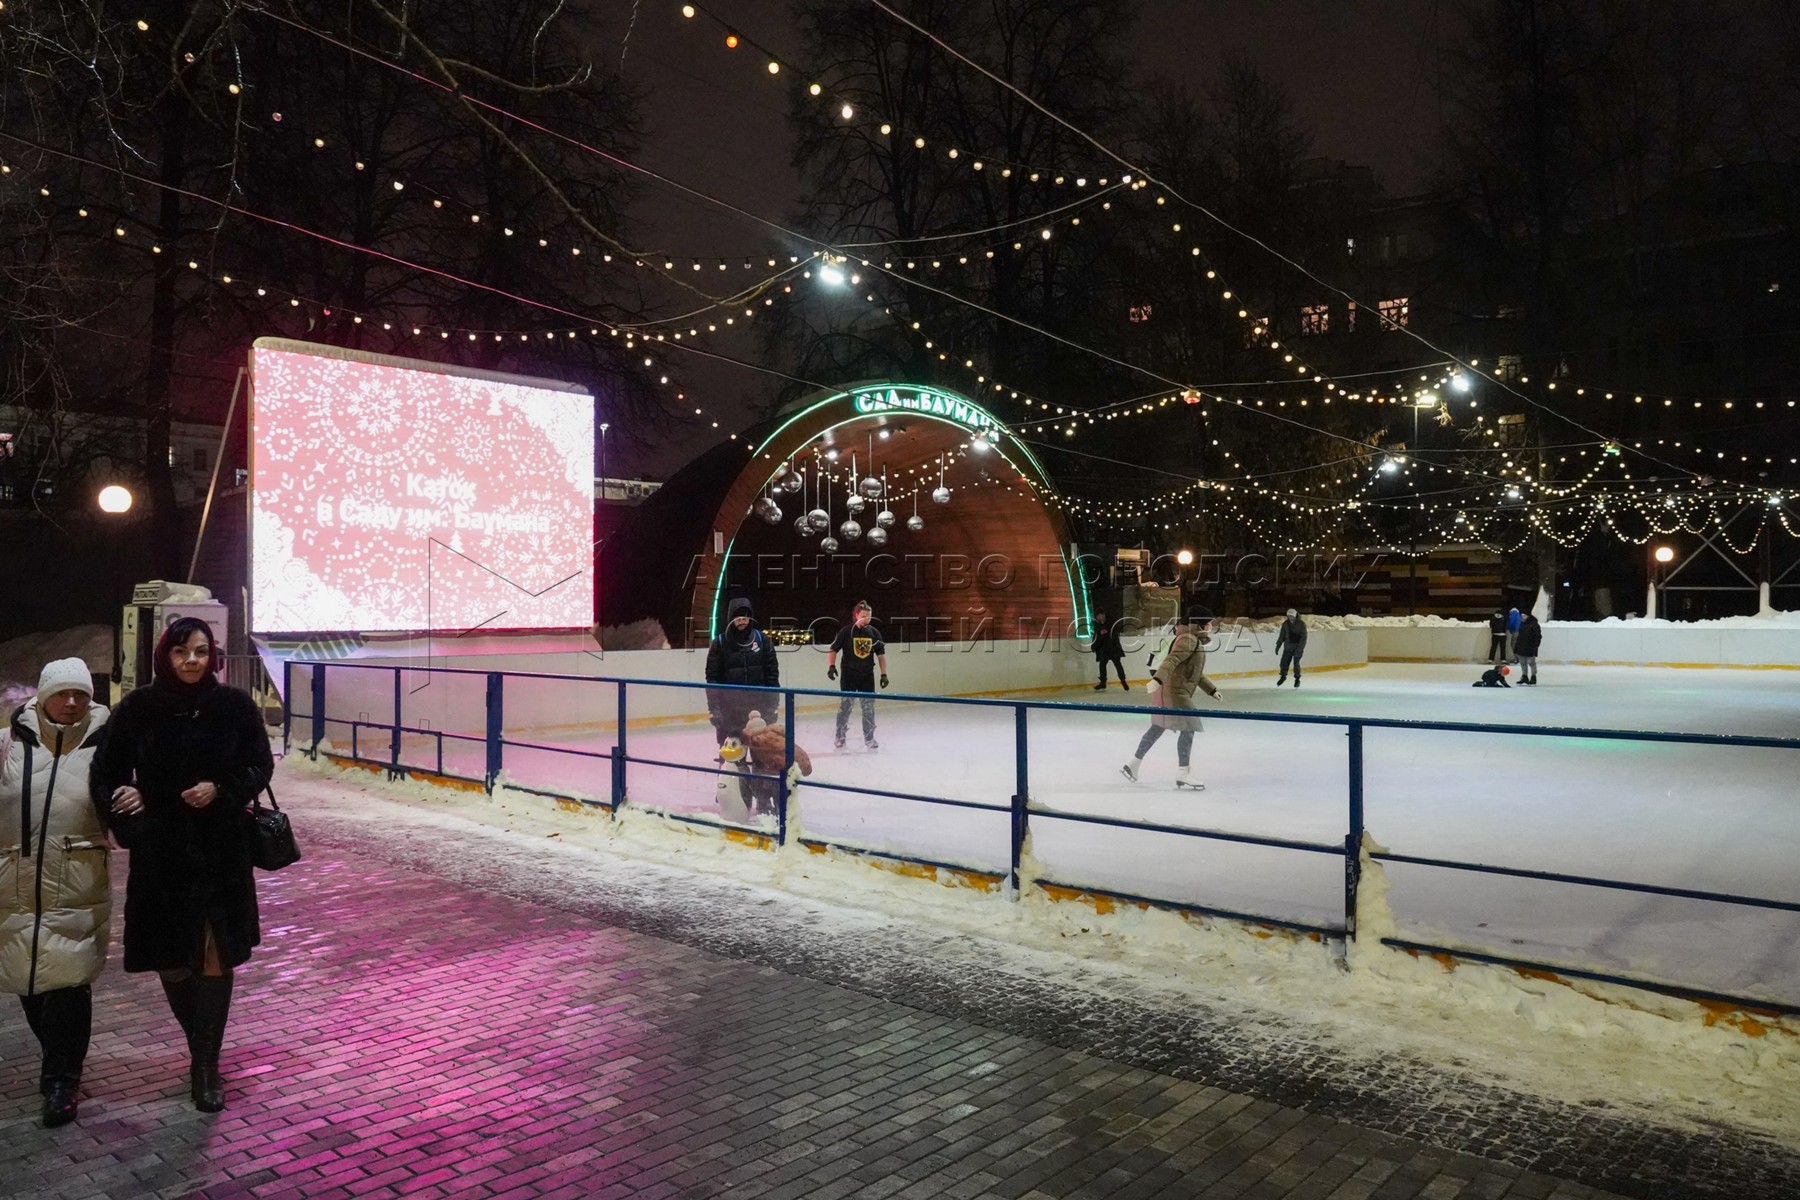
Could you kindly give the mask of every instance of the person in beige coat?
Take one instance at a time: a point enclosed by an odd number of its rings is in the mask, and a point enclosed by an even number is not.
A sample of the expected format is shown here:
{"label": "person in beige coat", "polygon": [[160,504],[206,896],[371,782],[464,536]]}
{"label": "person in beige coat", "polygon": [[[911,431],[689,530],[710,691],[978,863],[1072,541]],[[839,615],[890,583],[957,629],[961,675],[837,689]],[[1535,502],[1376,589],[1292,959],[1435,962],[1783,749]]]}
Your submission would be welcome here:
{"label": "person in beige coat", "polygon": [[[1165,657],[1146,686],[1154,708],[1196,709],[1196,694],[1200,691],[1217,700],[1221,693],[1204,672],[1205,661],[1204,640],[1216,624],[1211,612],[1203,607],[1190,606]],[[1195,733],[1202,728],[1200,718],[1157,713],[1139,743],[1134,757],[1120,769],[1131,782],[1138,782],[1145,755],[1168,728],[1177,730],[1178,773],[1176,779],[1177,787],[1204,791],[1204,785],[1191,777],[1190,758]]]}
{"label": "person in beige coat", "polygon": [[89,767],[108,721],[108,709],[92,703],[92,677],[83,659],[68,658],[44,666],[35,698],[13,714],[0,743],[0,989],[19,995],[29,1025],[42,1047],[40,1082],[45,1126],[58,1126],[76,1119],[81,1074],[91,1033],[91,984],[104,966],[110,936],[111,892],[106,831],[89,795]]}

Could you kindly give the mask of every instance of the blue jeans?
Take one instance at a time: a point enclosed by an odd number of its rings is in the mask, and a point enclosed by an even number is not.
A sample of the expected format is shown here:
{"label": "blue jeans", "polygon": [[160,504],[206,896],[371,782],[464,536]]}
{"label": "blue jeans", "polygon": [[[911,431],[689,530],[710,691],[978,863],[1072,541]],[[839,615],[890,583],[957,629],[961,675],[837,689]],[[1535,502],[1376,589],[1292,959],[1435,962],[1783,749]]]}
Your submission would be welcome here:
{"label": "blue jeans", "polygon": [[875,698],[872,693],[862,692],[853,692],[846,690],[841,701],[836,719],[835,736],[837,741],[844,741],[852,708],[860,698],[862,735],[865,741],[873,741],[875,736]]}

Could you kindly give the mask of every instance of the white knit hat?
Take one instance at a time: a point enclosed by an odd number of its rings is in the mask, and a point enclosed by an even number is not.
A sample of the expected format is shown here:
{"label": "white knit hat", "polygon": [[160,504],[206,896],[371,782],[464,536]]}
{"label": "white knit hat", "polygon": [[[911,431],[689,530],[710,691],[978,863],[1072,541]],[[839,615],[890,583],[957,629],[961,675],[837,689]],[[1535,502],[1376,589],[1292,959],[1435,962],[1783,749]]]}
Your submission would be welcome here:
{"label": "white knit hat", "polygon": [[93,695],[92,673],[84,660],[76,656],[50,662],[43,668],[38,685],[38,697],[47,698],[61,691],[77,690],[85,694],[91,699]]}

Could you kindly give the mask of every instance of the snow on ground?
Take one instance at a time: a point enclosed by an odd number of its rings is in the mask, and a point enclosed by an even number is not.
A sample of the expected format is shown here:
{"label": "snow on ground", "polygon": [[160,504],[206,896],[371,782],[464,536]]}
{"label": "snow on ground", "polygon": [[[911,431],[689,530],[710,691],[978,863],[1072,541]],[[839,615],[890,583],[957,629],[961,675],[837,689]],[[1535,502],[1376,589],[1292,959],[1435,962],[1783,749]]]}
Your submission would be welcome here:
{"label": "snow on ground", "polygon": [[[1421,1073],[1442,1103],[1456,1107],[1477,1087],[1491,1086],[1695,1130],[1727,1125],[1800,1147],[1800,1024],[1711,1021],[1696,1006],[1635,991],[1597,987],[1584,991],[1482,965],[1444,966],[1373,946],[1355,949],[1348,972],[1319,944],[1128,906],[1107,914],[1030,891],[1016,904],[1000,893],[878,870],[851,854],[814,854],[792,844],[774,854],[627,806],[616,821],[599,809],[561,806],[504,787],[491,796],[416,782],[375,785],[376,776],[294,758],[282,767],[281,794],[304,836],[309,813],[380,829],[383,843],[398,844],[407,828],[455,842],[451,860],[473,864],[490,886],[525,889],[551,857],[557,867],[587,872],[598,889],[692,910],[704,920],[790,922],[823,942],[874,937],[986,978],[1052,978],[1071,992],[1142,1000],[1178,1013],[1213,1012],[1247,1035],[1284,1047],[1318,1047],[1351,1079],[1397,1064]],[[1378,931],[1383,920],[1378,874],[1364,904],[1363,920]],[[801,789],[801,812],[816,793]]]}
{"label": "snow on ground", "polygon": [[[1175,735],[1154,746],[1138,785],[1119,775],[1147,721],[1135,713],[1040,707],[1030,712],[1029,791],[1035,808],[1342,847],[1348,828],[1348,747],[1343,726],[1229,720],[1229,712],[1797,737],[1800,733],[1800,689],[1789,673],[1593,667],[1545,668],[1538,688],[1471,689],[1477,668],[1450,664],[1378,664],[1356,670],[1307,673],[1303,688],[1276,689],[1270,679],[1230,680],[1196,743],[1194,763],[1205,793],[1174,790]],[[1800,902],[1799,750],[1372,728],[1364,733],[1365,824],[1374,840],[1395,853]],[[1402,938],[1651,978],[1737,995],[1800,999],[1800,913],[1406,864],[1391,864],[1392,902]],[[797,742],[813,755],[816,783],[940,797],[983,807],[970,809],[819,787],[802,789],[808,836],[997,873],[1008,869],[1010,826],[1007,804],[1017,785],[1013,708],[881,700],[878,704],[878,751],[861,748],[859,712],[852,715],[846,749],[832,747],[834,705],[800,712]],[[1342,856],[1031,817],[1032,848],[1048,880],[1330,927],[1343,923]],[[691,814],[717,814],[716,782],[711,728],[696,721],[628,731],[629,769],[632,801]],[[505,777],[523,786],[596,797],[608,795],[607,762],[549,751],[507,748]],[[510,732],[514,736],[606,754],[612,736]],[[451,769],[479,777],[480,745],[448,750]],[[406,762],[432,765],[430,746],[409,738]],[[1139,707],[1147,697],[1112,689],[1104,700]],[[1102,698],[1087,690],[1069,695],[1071,704]]]}

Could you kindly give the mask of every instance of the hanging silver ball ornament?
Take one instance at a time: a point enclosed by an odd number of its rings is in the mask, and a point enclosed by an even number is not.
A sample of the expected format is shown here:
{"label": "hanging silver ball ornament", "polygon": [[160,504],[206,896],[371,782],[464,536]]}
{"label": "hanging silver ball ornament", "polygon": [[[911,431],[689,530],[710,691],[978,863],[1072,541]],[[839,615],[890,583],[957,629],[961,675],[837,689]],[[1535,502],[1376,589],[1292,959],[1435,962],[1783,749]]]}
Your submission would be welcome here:
{"label": "hanging silver ball ornament", "polygon": [[763,520],[771,525],[779,525],[784,517],[781,508],[772,500],[766,500],[766,507],[759,505],[761,515]]}
{"label": "hanging silver ball ornament", "polygon": [[791,473],[780,480],[780,487],[785,493],[792,494],[800,492],[804,485],[804,481],[799,475]]}
{"label": "hanging silver ball ornament", "polygon": [[809,538],[815,535],[816,531],[807,515],[803,514],[795,518],[794,525],[796,533],[803,538]]}
{"label": "hanging silver ball ornament", "polygon": [[866,506],[865,502],[861,496],[852,493],[846,500],[846,511],[853,514],[862,512]]}
{"label": "hanging silver ball ornament", "polygon": [[915,514],[909,517],[906,522],[906,526],[909,531],[915,533],[922,531],[925,526],[925,522],[923,518]]}
{"label": "hanging silver ball ornament", "polygon": [[888,540],[888,532],[883,528],[878,526],[868,530],[866,536],[867,543],[873,547],[882,547],[886,545]]}
{"label": "hanging silver ball ornament", "polygon": [[941,504],[945,504],[949,502],[951,495],[950,489],[944,486],[939,486],[932,491],[931,498],[934,503]]}
{"label": "hanging silver ball ornament", "polygon": [[854,520],[846,520],[838,527],[838,532],[844,541],[852,542],[860,538],[863,532],[862,526]]}
{"label": "hanging silver ball ornament", "polygon": [[821,540],[820,548],[824,553],[833,554],[839,550],[839,542],[835,537],[827,536]]}
{"label": "hanging silver ball ornament", "polygon": [[884,509],[876,514],[875,522],[878,527],[884,529],[891,528],[895,523],[896,519],[895,514],[891,511]]}
{"label": "hanging silver ball ornament", "polygon": [[830,522],[829,514],[823,508],[816,508],[807,514],[807,520],[814,530],[823,531],[829,528]]}
{"label": "hanging silver ball ornament", "polygon": [[859,485],[862,495],[871,499],[881,496],[883,489],[883,485],[880,479],[870,476],[863,479]]}

